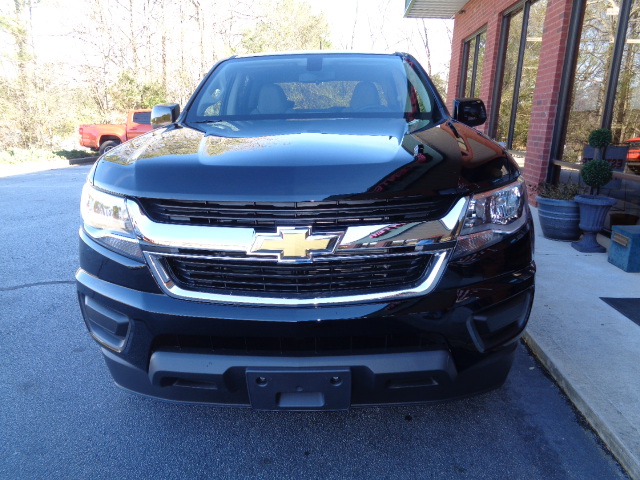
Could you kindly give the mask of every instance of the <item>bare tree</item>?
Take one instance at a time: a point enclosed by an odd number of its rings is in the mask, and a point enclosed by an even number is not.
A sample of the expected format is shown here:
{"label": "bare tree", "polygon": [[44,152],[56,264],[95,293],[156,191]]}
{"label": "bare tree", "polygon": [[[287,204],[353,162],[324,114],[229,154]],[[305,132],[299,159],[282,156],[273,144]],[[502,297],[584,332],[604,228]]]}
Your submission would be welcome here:
{"label": "bare tree", "polygon": [[[262,15],[253,27],[244,30],[242,40],[239,46],[239,51],[246,52],[280,51],[293,50],[331,48],[328,24],[323,14],[314,14],[309,4],[304,0],[279,0],[276,4],[264,2],[260,3],[258,8]],[[279,32],[275,36],[274,32]]]}
{"label": "bare tree", "polygon": [[427,62],[425,68],[429,76],[432,72],[431,65],[431,52],[429,43],[429,39],[428,30],[424,19],[420,19],[421,25],[421,29],[419,29],[419,34],[423,44],[423,47],[426,53],[426,60]]}
{"label": "bare tree", "polygon": [[354,47],[354,43],[356,32],[357,23],[358,19],[358,14],[359,2],[360,1],[356,0],[356,4],[354,21],[352,29],[350,50],[351,49],[352,51]]}

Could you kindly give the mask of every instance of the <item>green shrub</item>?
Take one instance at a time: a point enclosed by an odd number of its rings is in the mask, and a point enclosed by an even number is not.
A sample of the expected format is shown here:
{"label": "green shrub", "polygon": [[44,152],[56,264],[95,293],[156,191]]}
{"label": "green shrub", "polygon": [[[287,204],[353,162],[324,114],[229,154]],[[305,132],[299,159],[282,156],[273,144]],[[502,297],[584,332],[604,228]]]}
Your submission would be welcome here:
{"label": "green shrub", "polygon": [[612,140],[612,134],[610,130],[606,129],[596,129],[591,132],[588,138],[588,142],[590,146],[601,149],[606,147],[611,144]]}
{"label": "green shrub", "polygon": [[613,169],[610,163],[604,160],[593,160],[586,163],[581,169],[580,174],[585,184],[591,187],[591,193],[595,192],[598,195],[600,188],[610,182],[613,177]]}
{"label": "green shrub", "polygon": [[612,140],[612,134],[610,130],[606,129],[596,129],[591,132],[588,138],[589,145],[595,149],[594,154],[594,160],[599,160],[603,158],[607,147],[611,144]]}

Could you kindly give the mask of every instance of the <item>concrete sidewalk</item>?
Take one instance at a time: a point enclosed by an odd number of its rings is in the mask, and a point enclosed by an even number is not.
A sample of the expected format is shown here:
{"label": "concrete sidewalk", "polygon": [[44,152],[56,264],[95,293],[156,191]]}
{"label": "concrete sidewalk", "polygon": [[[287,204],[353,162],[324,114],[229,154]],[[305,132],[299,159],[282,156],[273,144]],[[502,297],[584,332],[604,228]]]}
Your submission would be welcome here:
{"label": "concrete sidewalk", "polygon": [[[538,222],[536,209],[532,209],[536,223],[536,262],[538,267],[536,283],[536,297],[525,340],[633,479],[640,479],[640,327],[604,302],[599,297],[640,298],[640,273],[627,273],[609,263],[607,254],[582,254],[573,249],[569,242],[552,241],[543,237]],[[603,239],[603,246],[609,239]]]}

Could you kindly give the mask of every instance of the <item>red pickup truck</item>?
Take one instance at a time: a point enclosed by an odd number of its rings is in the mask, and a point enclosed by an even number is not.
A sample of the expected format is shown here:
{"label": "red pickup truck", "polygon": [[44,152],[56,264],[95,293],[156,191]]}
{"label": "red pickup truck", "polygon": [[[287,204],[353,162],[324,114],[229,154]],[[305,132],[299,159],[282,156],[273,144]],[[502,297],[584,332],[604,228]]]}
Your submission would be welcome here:
{"label": "red pickup truck", "polygon": [[640,176],[640,138],[632,138],[624,142],[628,144],[629,148],[627,156],[627,172],[636,174]]}
{"label": "red pickup truck", "polygon": [[125,124],[106,124],[80,125],[79,129],[80,139],[80,144],[98,151],[102,154],[114,147],[139,135],[146,133],[152,129],[150,122],[151,109],[139,109],[137,110],[129,110]]}

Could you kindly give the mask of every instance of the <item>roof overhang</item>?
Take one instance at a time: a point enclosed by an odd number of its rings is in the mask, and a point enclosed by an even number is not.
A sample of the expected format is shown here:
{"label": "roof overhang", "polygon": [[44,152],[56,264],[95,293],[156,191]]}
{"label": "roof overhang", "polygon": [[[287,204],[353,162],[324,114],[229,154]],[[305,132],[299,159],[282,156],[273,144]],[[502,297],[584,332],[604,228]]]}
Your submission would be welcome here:
{"label": "roof overhang", "polygon": [[404,18],[435,18],[450,19],[470,0],[405,0],[405,9]]}

